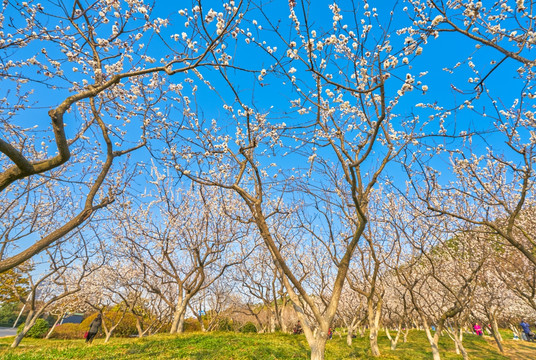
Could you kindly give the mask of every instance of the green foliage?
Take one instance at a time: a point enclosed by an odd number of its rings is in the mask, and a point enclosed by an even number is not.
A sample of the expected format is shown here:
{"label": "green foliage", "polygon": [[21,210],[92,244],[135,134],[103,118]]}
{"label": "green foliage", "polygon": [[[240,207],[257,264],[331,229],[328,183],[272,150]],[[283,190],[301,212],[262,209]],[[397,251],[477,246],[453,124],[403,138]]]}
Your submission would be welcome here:
{"label": "green foliage", "polygon": [[256,333],[257,331],[256,325],[251,322],[247,322],[240,328],[240,332],[243,333]]}
{"label": "green foliage", "polygon": [[[43,338],[48,332],[50,327],[48,322],[44,319],[39,318],[26,334],[25,336],[27,337],[36,338]],[[20,324],[18,328],[17,333],[20,333],[23,329],[25,325],[23,322],[22,324]]]}
{"label": "green foliage", "polygon": [[18,315],[18,304],[14,302],[6,302],[8,303],[3,303],[0,307],[0,326],[7,327],[12,326],[14,323]]}

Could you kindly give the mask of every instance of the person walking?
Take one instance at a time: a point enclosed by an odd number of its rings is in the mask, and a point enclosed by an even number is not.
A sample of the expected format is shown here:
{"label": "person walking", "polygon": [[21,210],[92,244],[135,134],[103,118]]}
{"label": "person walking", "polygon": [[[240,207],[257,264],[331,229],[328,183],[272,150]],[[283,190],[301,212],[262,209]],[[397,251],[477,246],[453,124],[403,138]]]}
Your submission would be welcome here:
{"label": "person walking", "polygon": [[102,315],[98,314],[96,318],[91,322],[90,327],[87,333],[86,342],[86,343],[91,344],[93,340],[93,339],[97,334],[102,324]]}

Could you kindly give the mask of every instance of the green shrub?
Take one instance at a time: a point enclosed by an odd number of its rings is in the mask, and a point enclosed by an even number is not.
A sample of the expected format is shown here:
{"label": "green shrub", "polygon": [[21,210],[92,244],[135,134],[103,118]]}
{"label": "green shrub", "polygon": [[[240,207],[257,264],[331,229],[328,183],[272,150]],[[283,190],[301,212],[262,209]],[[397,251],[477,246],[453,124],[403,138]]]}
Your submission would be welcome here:
{"label": "green shrub", "polygon": [[247,322],[240,328],[240,332],[243,333],[256,333],[257,331],[256,325],[251,322]]}
{"label": "green shrub", "polygon": [[218,330],[221,331],[233,331],[233,324],[231,319],[227,318],[223,318],[219,320],[218,325]]}
{"label": "green shrub", "polygon": [[18,304],[16,303],[3,303],[0,307],[0,326],[9,327],[13,326],[13,324],[15,321],[18,315]]}
{"label": "green shrub", "polygon": [[[50,326],[49,326],[48,322],[44,319],[38,318],[40,319],[37,319],[35,324],[30,329],[25,336],[27,337],[36,338],[43,338],[48,332]],[[18,328],[17,333],[20,333],[23,329],[25,325],[23,322]]]}
{"label": "green shrub", "polygon": [[82,339],[84,334],[87,329],[81,328],[80,324],[66,323],[65,324],[57,325],[54,330],[50,338],[59,339],[69,340],[74,339]]}

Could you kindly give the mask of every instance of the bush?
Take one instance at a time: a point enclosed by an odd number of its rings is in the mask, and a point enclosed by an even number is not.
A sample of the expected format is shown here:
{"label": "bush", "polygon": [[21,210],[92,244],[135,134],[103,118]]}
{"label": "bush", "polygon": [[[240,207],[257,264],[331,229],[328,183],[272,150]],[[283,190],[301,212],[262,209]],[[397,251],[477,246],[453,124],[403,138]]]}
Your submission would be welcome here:
{"label": "bush", "polygon": [[[27,337],[36,338],[43,338],[47,334],[50,327],[47,321],[44,319],[38,318],[40,319],[37,319],[35,324],[30,329],[25,336]],[[18,328],[17,333],[20,333],[23,329],[25,325],[23,322]]]}
{"label": "bush", "polygon": [[184,322],[184,331],[186,332],[190,332],[201,331],[201,326],[198,320],[194,318],[186,318]]}
{"label": "bush", "polygon": [[243,333],[257,333],[257,329],[255,325],[251,322],[247,322],[240,328],[240,332]]}
{"label": "bush", "polygon": [[8,327],[12,326],[16,319],[18,315],[18,305],[15,303],[5,303],[0,306],[0,326]]}
{"label": "bush", "polygon": [[[126,313],[125,316],[119,325],[115,329],[112,336],[127,337],[138,334],[136,326],[136,317],[130,313]],[[115,322],[119,320],[122,314],[122,312],[114,310],[105,311],[105,316],[103,319],[107,324],[109,328],[113,325],[106,318],[111,318]],[[94,313],[83,320],[80,325],[84,332],[88,330],[92,321],[97,317],[98,313]],[[104,333],[102,326],[99,332]]]}
{"label": "bush", "polygon": [[231,319],[227,318],[221,318],[218,323],[218,327],[217,327],[219,331],[233,331],[233,324]]}
{"label": "bush", "polygon": [[84,334],[87,329],[81,328],[80,324],[68,323],[64,323],[66,324],[57,325],[52,333],[51,338],[68,340],[75,339],[82,339]]}

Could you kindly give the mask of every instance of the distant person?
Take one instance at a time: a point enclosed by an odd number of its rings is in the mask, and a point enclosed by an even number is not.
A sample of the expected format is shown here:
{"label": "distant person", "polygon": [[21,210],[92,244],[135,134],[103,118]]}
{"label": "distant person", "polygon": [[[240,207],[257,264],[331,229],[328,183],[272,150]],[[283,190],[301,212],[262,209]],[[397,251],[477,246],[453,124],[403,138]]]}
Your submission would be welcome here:
{"label": "distant person", "polygon": [[481,326],[479,324],[475,323],[474,322],[473,329],[478,336],[483,336],[483,332]]}
{"label": "distant person", "polygon": [[93,340],[93,339],[97,334],[102,324],[102,315],[98,314],[96,318],[91,322],[90,327],[88,331],[86,339],[86,343],[91,344]]}
{"label": "distant person", "polygon": [[298,320],[298,321],[294,328],[293,333],[296,334],[301,334],[303,331],[302,326],[300,320]]}
{"label": "distant person", "polygon": [[328,339],[331,340],[333,335],[333,332],[331,326],[328,331]]}
{"label": "distant person", "polygon": [[520,326],[523,330],[526,336],[528,341],[534,341],[535,337],[535,335],[530,329],[530,325],[523,319],[520,324]]}

